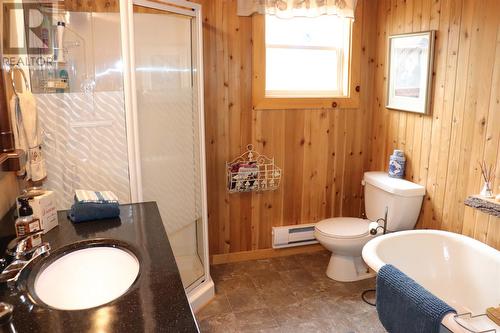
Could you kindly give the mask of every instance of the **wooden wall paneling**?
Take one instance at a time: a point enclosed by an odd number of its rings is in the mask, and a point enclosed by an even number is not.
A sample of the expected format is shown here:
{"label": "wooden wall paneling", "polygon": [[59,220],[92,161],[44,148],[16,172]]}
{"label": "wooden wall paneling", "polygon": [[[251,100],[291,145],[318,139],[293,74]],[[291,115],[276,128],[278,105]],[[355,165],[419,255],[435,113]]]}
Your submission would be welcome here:
{"label": "wooden wall paneling", "polygon": [[386,128],[389,114],[385,108],[387,91],[386,87],[387,83],[386,55],[387,43],[387,39],[389,34],[388,25],[391,12],[390,1],[383,1],[378,4],[377,17],[377,24],[376,49],[375,60],[376,64],[374,73],[373,90],[372,137],[372,142],[370,168],[372,170],[386,170],[386,166],[381,163],[381,159],[385,156],[385,144],[387,136]]}
{"label": "wooden wall paneling", "polygon": [[353,174],[355,165],[354,164],[354,149],[355,137],[360,135],[359,126],[359,122],[356,121],[356,117],[359,112],[359,109],[355,112],[350,112],[346,113],[345,136],[346,141],[344,155],[344,167],[343,182],[342,207],[341,216],[356,216],[356,214],[351,214],[351,208],[354,192],[353,188],[355,185],[354,175]]}
{"label": "wooden wall paneling", "polygon": [[[284,126],[285,122],[284,115],[284,111],[271,112],[261,111],[255,111],[257,121],[255,125],[257,148],[259,152],[269,157],[274,157],[277,165],[281,167],[286,168],[283,164],[284,156]],[[256,217],[259,225],[258,234],[258,249],[271,248],[271,231],[272,227],[282,225],[283,215],[283,186],[274,191],[269,191],[253,194],[253,198],[260,198],[260,204],[253,204],[258,213]]]}
{"label": "wooden wall paneling", "polygon": [[328,153],[329,139],[328,133],[329,123],[328,119],[330,112],[326,110],[308,110],[305,115],[304,138],[305,139],[304,148],[303,191],[302,204],[302,223],[306,223],[317,222],[325,217],[326,201],[326,193],[325,189],[327,176],[327,161],[326,157]]}
{"label": "wooden wall paneling", "polygon": [[[229,14],[226,16],[228,33],[224,35],[227,40],[227,61],[228,81],[224,84],[228,89],[228,99],[227,103],[228,107],[229,124],[228,147],[229,161],[234,157],[239,156],[250,142],[243,143],[241,138],[246,136],[244,134],[251,126],[242,127],[242,112],[241,97],[240,90],[228,87],[241,82],[241,55],[240,32],[240,18],[236,16],[237,4],[234,2],[228,2],[226,12]],[[239,251],[241,250],[241,228],[243,224],[241,210],[241,204],[244,200],[240,196],[233,198],[229,198],[228,202],[229,216],[229,220],[230,226],[226,226],[229,232],[229,246]]]}
{"label": "wooden wall paneling", "polygon": [[[362,179],[363,167],[363,158],[362,154],[365,135],[363,130],[364,120],[364,109],[363,100],[368,95],[366,91],[360,98],[359,108],[354,112],[349,112],[352,110],[343,110],[348,116],[347,120],[346,135],[347,142],[345,154],[345,171],[344,178],[348,181],[344,182],[345,193],[342,216],[360,216],[360,181],[356,181]],[[365,17],[367,7],[365,2],[360,2],[357,11],[358,14],[357,19],[361,24],[361,62],[360,71],[361,75],[368,70],[369,63],[365,61],[366,55],[363,49],[366,51],[365,41],[366,37],[371,35],[364,29],[366,22],[372,20]]]}
{"label": "wooden wall paneling", "polygon": [[215,33],[216,29],[215,22],[215,6],[202,2],[203,18],[203,45],[204,81],[204,97],[205,125],[206,129],[205,134],[206,146],[207,190],[208,226],[209,248],[210,254],[218,250],[218,224],[212,222],[218,220],[218,196],[215,194],[217,190],[217,162],[215,158],[218,143],[216,135],[217,118],[212,116],[216,111],[215,102],[216,72],[217,67],[216,62],[215,48],[213,46],[215,43]]}
{"label": "wooden wall paneling", "polygon": [[[471,50],[469,56],[469,62],[466,75],[467,85],[465,91],[465,102],[464,124],[462,130],[461,146],[459,168],[458,173],[460,176],[457,187],[457,192],[463,195],[468,192],[469,167],[471,164],[472,145],[476,110],[478,94],[478,87],[477,82],[482,79],[480,77],[478,58],[474,56],[474,50],[477,50],[481,43],[479,34],[483,33],[484,21],[480,14],[480,6],[478,2],[473,2],[472,15],[472,25],[470,33],[471,42]],[[460,228],[461,232],[472,237],[474,233],[475,211],[466,207],[461,209],[460,224]]]}
{"label": "wooden wall paneling", "polygon": [[[484,159],[489,163],[499,165],[500,133],[497,128],[500,121],[499,103],[500,57],[498,49],[500,18],[496,14],[500,9],[498,1],[479,2],[472,0],[453,1],[415,0],[402,3],[396,0],[379,1],[377,25],[377,67],[375,71],[373,105],[371,169],[385,167],[387,156],[394,144],[405,147],[408,165],[406,178],[424,185],[427,191],[418,227],[448,230],[469,235],[498,248],[500,237],[500,228],[498,219],[465,207],[462,201],[470,194],[478,193],[482,184],[478,162]],[[381,100],[385,103],[385,91],[379,87],[385,78],[385,71],[378,69],[386,65],[386,44],[381,44],[380,32],[398,30],[402,19],[405,32],[436,29],[437,33],[432,98],[432,114],[422,116],[387,110],[379,105]],[[494,183],[498,192],[500,174],[498,171]],[[409,5],[413,7],[410,20]]]}
{"label": "wooden wall paneling", "polygon": [[[400,33],[411,32],[411,28],[408,30],[408,23],[412,19],[408,19],[408,15],[412,16],[413,10],[413,3],[409,0],[398,1],[398,6],[397,15],[399,19],[398,21],[397,32]],[[401,149],[406,150],[406,129],[408,114],[407,112],[399,112],[399,115],[397,147]]]}
{"label": "wooden wall paneling", "polygon": [[[469,129],[468,137],[470,137],[471,149],[469,160],[467,193],[477,193],[482,185],[480,173],[478,169],[478,162],[484,158],[486,134],[486,126],[488,122],[488,113],[492,88],[493,67],[495,62],[496,46],[499,19],[497,14],[500,10],[500,2],[492,0],[482,4],[478,10],[477,18],[480,22],[476,25],[475,35],[472,42],[477,41],[477,50],[482,50],[471,55],[472,66],[476,65],[473,72],[478,75],[476,80],[470,82],[477,91],[472,109],[475,110],[474,118]],[[482,215],[476,214],[476,219],[475,224],[469,210],[465,210],[463,231],[465,234],[472,235],[484,233],[487,227],[487,219]]]}
{"label": "wooden wall paneling", "polygon": [[[429,183],[428,175],[430,162],[430,153],[432,144],[433,116],[432,114],[429,116],[423,116],[422,139],[420,147],[419,176],[419,183],[425,186],[428,194],[429,189],[433,185]],[[431,30],[438,30],[439,26],[439,14],[441,6],[441,1],[436,1],[430,0],[429,12],[423,13],[422,27],[422,31]],[[426,202],[430,201],[430,198],[427,194],[424,198],[423,206],[419,221],[417,226],[422,226],[422,221],[426,221],[423,217],[426,211]],[[436,85],[435,75],[437,66],[436,58],[434,58],[433,77],[434,77],[431,90],[431,94],[433,97]],[[431,112],[434,112],[434,97],[431,100]]]}
{"label": "wooden wall paneling", "polygon": [[472,1],[463,1],[463,6],[460,27],[460,37],[458,51],[455,91],[453,105],[454,110],[453,114],[451,135],[450,139],[448,168],[445,188],[446,188],[444,201],[443,216],[443,221],[449,221],[447,229],[451,231],[460,233],[462,229],[462,221],[464,208],[463,199],[464,201],[463,192],[458,190],[458,184],[464,176],[460,172],[460,159],[462,142],[462,131],[464,124],[465,100],[467,84],[469,59],[470,55],[472,20],[474,9]]}
{"label": "wooden wall paneling", "polygon": [[[203,5],[204,22],[205,86],[205,104],[207,140],[207,161],[210,253],[214,255],[225,253],[265,249],[271,247],[271,226],[314,222],[325,217],[360,214],[360,183],[365,164],[372,157],[368,152],[371,147],[365,133],[370,133],[371,108],[309,110],[311,109],[258,111],[251,111],[252,33],[251,18],[235,16],[236,0],[200,1]],[[258,194],[227,194],[224,167],[225,162],[244,150],[247,143],[253,143],[259,152],[272,156],[283,170],[282,187],[276,191]],[[376,2],[366,6],[363,0],[359,6],[361,13],[357,20],[363,27],[362,38],[366,43],[363,51],[361,95],[367,105],[372,101],[363,94],[371,94],[373,70],[369,71],[369,60],[374,58],[373,53],[376,15],[362,15],[368,10],[376,10]]]}
{"label": "wooden wall paneling", "polygon": [[[419,114],[411,114],[410,119],[407,123],[407,130],[408,134],[407,145],[407,150],[409,153],[407,157],[407,167],[406,171],[408,179],[412,181],[418,181],[419,173],[418,173],[421,149],[422,132],[423,122],[423,115]],[[413,13],[411,31],[416,32],[421,31],[422,21],[423,21],[424,1],[426,0],[414,0],[413,7]],[[407,29],[410,29],[409,25]]]}
{"label": "wooden wall paneling", "polygon": [[339,216],[341,213],[341,208],[342,202],[341,198],[343,181],[344,155],[345,131],[344,132],[345,116],[344,118],[345,113],[341,110],[334,110],[329,115],[329,143],[327,157],[327,176],[326,184],[327,188],[326,193],[327,200],[325,210],[327,216]]}
{"label": "wooden wall paneling", "polygon": [[[404,141],[400,144],[404,145],[404,149],[408,152],[408,156],[413,156],[413,148],[414,130],[415,126],[414,125],[417,115],[413,113],[405,113],[406,118],[403,122],[405,125],[405,132]],[[412,1],[407,1],[405,11],[405,32],[414,32],[414,23],[415,17],[421,9],[421,2],[417,0],[410,0]],[[408,162],[408,168],[405,170],[410,180],[413,173],[412,168],[412,164]],[[400,125],[402,122],[400,119]]]}
{"label": "wooden wall paneling", "polygon": [[[449,0],[441,0],[440,13],[437,20],[438,24],[435,43],[434,68],[434,77],[432,91],[431,113],[432,121],[432,126],[430,130],[430,142],[439,142],[441,134],[442,126],[443,108],[442,108],[444,96],[446,72],[446,53],[448,42],[448,36],[447,32],[448,26],[448,10]],[[434,196],[437,186],[437,164],[439,157],[440,145],[436,144],[430,144],[428,157],[427,155],[426,199],[423,204],[422,210],[423,222],[422,226],[425,228],[431,228],[435,227],[436,214],[433,209],[437,208],[434,204]]]}
{"label": "wooden wall paneling", "polygon": [[[469,234],[498,247],[500,237],[498,221],[464,209],[463,200],[468,194],[479,192],[480,176],[475,163],[480,159],[498,163],[499,135],[497,128],[498,120],[498,19],[493,14],[497,4],[492,1],[485,4],[471,0],[382,0],[375,2],[361,2],[362,10],[361,94],[359,109],[251,111],[251,19],[235,16],[235,0],[204,1],[205,80],[210,247],[211,255],[270,248],[271,226],[313,222],[324,217],[359,214],[362,208],[362,189],[359,185],[364,170],[386,170],[388,156],[395,147],[404,147],[408,160],[407,178],[424,185],[428,192],[418,226],[439,228]],[[386,110],[386,69],[387,35],[394,33],[423,31],[432,29],[438,30],[434,76],[432,114],[428,116]],[[225,188],[224,162],[243,150],[250,141],[262,152],[275,157],[285,173],[280,190],[262,194],[244,194],[228,195]],[[500,166],[495,177],[500,177]]]}
{"label": "wooden wall paneling", "polygon": [[347,136],[346,124],[348,115],[340,110],[335,113],[336,125],[335,130],[336,134],[335,138],[335,164],[334,168],[335,172],[334,177],[335,187],[334,208],[335,208],[333,216],[342,216],[344,209],[343,207],[344,203],[344,188],[345,184],[344,171],[346,167],[345,160]]}
{"label": "wooden wall paneling", "polygon": [[[487,244],[495,248],[500,249],[500,218],[492,216],[489,217],[489,222],[486,241]],[[500,141],[499,139],[496,155],[496,160],[495,179],[492,185],[494,190],[498,191],[500,186]],[[500,98],[498,95],[500,89],[498,85],[498,79],[500,75],[495,78],[497,79],[496,90],[497,98],[495,102],[498,109]],[[496,69],[498,69],[498,64],[500,56],[496,56]],[[497,55],[499,49],[498,44],[497,45]],[[496,114],[498,115],[499,112],[497,108]],[[498,37],[496,42],[498,43]]]}
{"label": "wooden wall paneling", "polygon": [[[493,191],[497,194],[500,189],[500,132],[499,128],[500,120],[500,25],[499,23],[497,34],[496,48],[495,63],[493,73],[492,89],[489,108],[490,108],[485,147],[484,159],[491,164],[496,165],[495,174],[496,178],[492,185]],[[500,219],[490,215],[487,232],[486,243],[496,248],[500,248]]]}
{"label": "wooden wall paneling", "polygon": [[218,249],[227,249],[230,247],[229,238],[229,196],[225,188],[225,168],[222,167],[224,162],[231,158],[228,153],[228,135],[229,127],[227,95],[227,89],[229,85],[227,76],[228,64],[226,57],[227,47],[227,33],[222,33],[227,31],[227,21],[229,16],[227,12],[227,2],[215,2],[215,17],[214,21],[215,27],[215,63],[216,67],[214,73],[216,78],[214,90],[215,100],[215,107],[216,121],[215,125],[216,137],[215,139],[217,144],[214,157],[216,162],[215,167],[215,177],[216,181],[214,189],[218,199],[216,203],[217,206],[218,218],[223,223],[218,223],[217,237]]}
{"label": "wooden wall paneling", "polygon": [[457,66],[460,36],[460,26],[462,5],[462,1],[451,1],[448,5],[449,14],[446,17],[449,22],[447,29],[447,34],[448,42],[446,54],[446,63],[445,68],[440,69],[445,72],[444,91],[442,106],[443,112],[441,122],[441,136],[439,140],[439,157],[437,166],[433,166],[437,169],[434,204],[436,208],[434,210],[434,228],[441,228],[449,230],[451,226],[451,221],[443,219],[444,209],[444,201],[446,192],[446,188],[448,169],[448,165],[450,161],[450,148],[453,123],[454,103],[454,97],[456,92],[457,76]]}
{"label": "wooden wall paneling", "polygon": [[[487,38],[485,42],[491,43],[491,58],[486,58],[492,61],[491,79],[486,76],[484,77],[490,85],[484,87],[490,89],[482,92],[486,93],[481,96],[481,103],[477,103],[483,112],[477,120],[479,122],[478,131],[475,135],[475,138],[479,137],[478,144],[482,146],[484,141],[483,156],[479,160],[484,160],[489,164],[495,163],[499,137],[500,109],[498,102],[500,97],[499,91],[500,71],[498,70],[499,54],[499,49],[498,34],[500,26],[496,18],[488,12],[487,25]],[[489,216],[485,216],[485,214],[477,214],[475,224],[474,237],[485,242],[488,240],[488,233],[491,220]],[[470,178],[473,182],[468,189],[480,189],[483,183],[480,174],[479,177]],[[500,5],[496,1],[489,9],[500,13]]]}
{"label": "wooden wall paneling", "polygon": [[[408,164],[411,164],[410,169],[412,173],[408,174],[414,181],[421,184],[425,184],[425,179],[422,166],[423,158],[426,154],[426,147],[424,147],[424,140],[426,140],[427,144],[430,138],[427,134],[431,124],[431,120],[429,117],[422,115],[418,115],[414,127],[414,146],[412,150],[413,156],[408,156]],[[415,22],[413,26],[414,32],[430,30],[431,4],[432,0],[422,0],[420,14]]]}
{"label": "wooden wall paneling", "polygon": [[377,31],[376,27],[377,23],[377,18],[376,14],[378,10],[378,3],[373,1],[364,2],[363,13],[362,48],[361,64],[364,64],[361,81],[364,85],[361,88],[365,93],[361,95],[364,124],[364,130],[363,134],[365,135],[363,157],[365,169],[368,169],[370,164],[372,143],[372,130],[371,123],[372,119],[371,115],[374,102],[374,95],[373,84],[376,65],[375,58],[375,54],[377,39]]}
{"label": "wooden wall paneling", "polygon": [[[393,150],[397,148],[397,139],[398,141],[397,133],[399,126],[399,112],[387,111],[387,124],[385,129],[387,138],[385,142],[385,150],[383,154],[380,158],[384,159],[384,157],[390,155]],[[398,23],[397,19],[398,17],[397,13],[398,9],[398,0],[390,0],[390,15],[385,23],[387,26],[388,36],[393,35],[398,33],[398,28],[397,30]],[[384,107],[387,102],[387,92],[385,92]],[[386,163],[388,162],[384,161],[380,164],[384,166],[384,169],[387,169]],[[387,72],[389,68],[386,63],[386,72]],[[387,58],[387,53],[384,53],[384,58]],[[387,39],[385,43],[388,47]],[[388,73],[385,74],[388,78]],[[385,88],[387,91],[387,85]]]}
{"label": "wooden wall paneling", "polygon": [[283,225],[292,225],[301,223],[302,219],[303,168],[304,162],[304,149],[305,144],[304,131],[305,113],[300,110],[288,110],[285,115],[285,154],[282,167],[284,174],[282,186],[284,193],[286,193],[286,199],[284,202]]}

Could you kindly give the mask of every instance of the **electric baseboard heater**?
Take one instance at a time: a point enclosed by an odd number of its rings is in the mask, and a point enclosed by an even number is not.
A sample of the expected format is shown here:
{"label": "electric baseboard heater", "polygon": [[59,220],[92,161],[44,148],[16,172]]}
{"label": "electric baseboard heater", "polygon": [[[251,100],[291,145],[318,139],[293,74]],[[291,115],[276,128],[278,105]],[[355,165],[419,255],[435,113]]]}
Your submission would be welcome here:
{"label": "electric baseboard heater", "polygon": [[314,235],[314,223],[309,224],[302,224],[290,226],[272,227],[272,248],[282,248],[289,247],[306,245],[318,243]]}

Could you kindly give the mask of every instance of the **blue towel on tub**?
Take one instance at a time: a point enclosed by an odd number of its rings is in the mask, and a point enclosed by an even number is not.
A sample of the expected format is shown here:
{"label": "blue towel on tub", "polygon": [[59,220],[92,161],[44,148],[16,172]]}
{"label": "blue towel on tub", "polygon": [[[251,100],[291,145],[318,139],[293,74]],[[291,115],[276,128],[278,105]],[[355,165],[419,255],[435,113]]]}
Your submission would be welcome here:
{"label": "blue towel on tub", "polygon": [[380,321],[389,333],[438,333],[440,329],[442,319],[449,312],[456,312],[454,309],[431,293],[395,267],[389,264],[383,266],[378,272],[376,284],[376,307]]}
{"label": "blue towel on tub", "polygon": [[76,223],[93,220],[108,219],[118,217],[120,213],[118,200],[115,194],[110,191],[102,191],[76,190],[74,199],[75,201],[68,213],[68,217],[71,221]]}

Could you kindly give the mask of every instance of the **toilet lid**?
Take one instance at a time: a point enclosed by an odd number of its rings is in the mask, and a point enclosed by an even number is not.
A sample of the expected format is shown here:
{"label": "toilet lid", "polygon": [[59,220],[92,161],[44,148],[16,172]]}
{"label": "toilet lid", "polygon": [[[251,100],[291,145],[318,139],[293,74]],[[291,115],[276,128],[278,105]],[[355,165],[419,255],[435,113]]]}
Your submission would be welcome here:
{"label": "toilet lid", "polygon": [[366,219],[356,218],[349,218],[341,217],[339,218],[332,218],[320,221],[314,226],[318,231],[330,237],[341,238],[355,238],[362,237],[369,234],[368,228],[370,221]]}

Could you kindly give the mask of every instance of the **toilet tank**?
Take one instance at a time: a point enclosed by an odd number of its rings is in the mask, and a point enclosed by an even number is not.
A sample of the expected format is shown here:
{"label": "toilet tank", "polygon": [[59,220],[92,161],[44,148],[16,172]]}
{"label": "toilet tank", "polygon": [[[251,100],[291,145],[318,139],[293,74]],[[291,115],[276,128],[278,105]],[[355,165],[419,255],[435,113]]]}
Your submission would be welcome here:
{"label": "toilet tank", "polygon": [[397,231],[413,229],[417,221],[425,192],[425,187],[406,180],[389,177],[386,172],[365,172],[363,181],[365,198],[365,209],[367,218],[373,221],[384,217],[386,206],[388,210],[387,228],[391,231]]}

